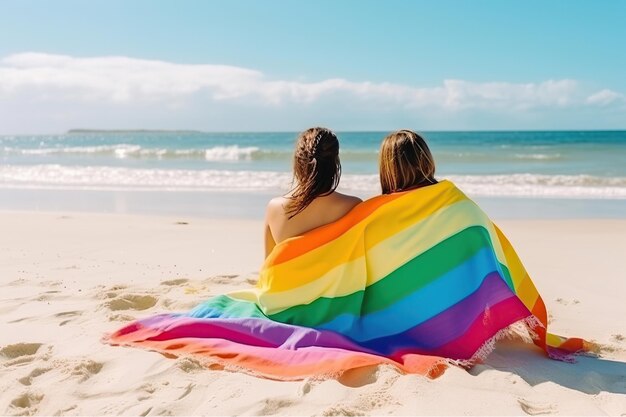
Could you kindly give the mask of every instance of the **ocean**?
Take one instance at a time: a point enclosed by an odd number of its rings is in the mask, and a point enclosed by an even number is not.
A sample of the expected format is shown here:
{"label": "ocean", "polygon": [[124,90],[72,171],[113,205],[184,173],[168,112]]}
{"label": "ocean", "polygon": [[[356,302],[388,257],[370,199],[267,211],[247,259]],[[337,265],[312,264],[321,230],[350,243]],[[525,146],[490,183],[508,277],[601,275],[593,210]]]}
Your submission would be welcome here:
{"label": "ocean", "polygon": [[[118,196],[128,195],[129,202],[143,193],[145,200],[172,201],[184,194],[187,199],[191,194],[203,201],[199,194],[216,195],[237,205],[246,196],[262,205],[264,197],[287,192],[291,183],[291,159],[297,132],[208,133],[189,131],[72,131],[61,135],[34,135],[0,136],[0,209],[28,208],[37,194],[35,209],[44,209],[46,204],[55,207],[55,195],[94,195],[98,192]],[[626,131],[491,131],[487,132],[423,132],[435,158],[438,179],[450,178],[469,195],[479,199],[507,198],[520,199],[585,200],[589,210],[598,207],[608,208],[610,213],[626,212]],[[380,193],[377,172],[378,147],[386,132],[338,132],[343,173],[339,189],[366,198]],[[96,201],[103,196],[86,199]]]}

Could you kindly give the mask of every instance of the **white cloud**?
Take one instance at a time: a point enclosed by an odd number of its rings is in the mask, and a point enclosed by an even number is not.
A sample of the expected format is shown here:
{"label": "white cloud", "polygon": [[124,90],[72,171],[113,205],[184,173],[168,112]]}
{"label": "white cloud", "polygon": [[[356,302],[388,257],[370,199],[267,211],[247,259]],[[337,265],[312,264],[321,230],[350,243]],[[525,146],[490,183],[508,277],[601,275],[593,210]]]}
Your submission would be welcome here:
{"label": "white cloud", "polygon": [[218,65],[184,65],[158,61],[143,60],[124,57],[76,58],[68,56],[33,53],[24,53],[8,56],[0,61],[0,91],[6,93],[15,92],[25,88],[30,89],[35,88],[44,92],[49,88],[61,93],[69,93],[73,98],[94,99],[107,99],[113,101],[126,101],[145,98],[166,98],[172,96],[183,96],[207,89],[212,90],[215,99],[226,99],[245,95],[250,89],[259,84],[262,76],[259,72],[237,67]]}
{"label": "white cloud", "polygon": [[609,105],[617,101],[622,101],[625,99],[624,95],[608,89],[604,89],[587,97],[586,102],[593,105],[597,105],[604,106]]}
{"label": "white cloud", "polygon": [[[554,124],[547,111],[566,111],[569,118],[570,109],[593,108],[600,109],[611,104],[623,102],[623,95],[610,90],[603,90],[591,95],[575,80],[561,79],[527,83],[495,82],[475,82],[458,79],[448,79],[435,86],[420,86],[382,82],[354,81],[341,78],[334,78],[311,82],[276,79],[257,70],[232,66],[205,64],[182,64],[117,56],[86,58],[39,53],[21,53],[0,58],[0,131],[22,132],[26,123],[28,130],[46,131],[78,127],[100,127],[193,128],[214,130],[297,129],[310,123],[327,123],[336,128],[367,129],[401,123],[407,125],[417,123],[423,128],[439,123],[445,128],[503,128],[508,122],[526,125],[534,119],[543,117],[548,126]],[[454,123],[454,119],[463,121],[463,126]]]}
{"label": "white cloud", "polygon": [[40,97],[48,97],[52,94],[72,100],[109,100],[115,102],[126,102],[134,100],[158,100],[184,97],[194,94],[205,94],[215,101],[248,98],[275,105],[283,103],[311,103],[326,96],[340,94],[363,100],[377,100],[415,107],[435,106],[452,110],[471,108],[528,108],[542,106],[566,106],[575,100],[577,84],[574,80],[550,80],[538,83],[521,84],[501,82],[476,83],[462,80],[444,80],[442,86],[420,87],[389,83],[356,82],[338,78],[312,82],[273,80],[258,71],[231,66],[178,64],[160,61],[135,59],[126,57],[112,57],[78,58],[69,56],[34,53],[22,53],[8,56],[0,61],[0,93],[5,96],[24,90],[40,93]]}

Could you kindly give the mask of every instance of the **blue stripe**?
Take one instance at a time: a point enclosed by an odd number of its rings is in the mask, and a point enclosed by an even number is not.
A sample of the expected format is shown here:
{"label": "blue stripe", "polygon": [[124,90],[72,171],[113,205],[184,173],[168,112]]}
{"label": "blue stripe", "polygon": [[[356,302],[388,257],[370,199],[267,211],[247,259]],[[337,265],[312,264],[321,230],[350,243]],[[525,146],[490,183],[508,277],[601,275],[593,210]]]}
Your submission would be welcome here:
{"label": "blue stripe", "polygon": [[401,333],[371,340],[362,343],[362,345],[383,355],[388,356],[399,350],[409,349],[417,349],[423,352],[436,354],[436,349],[453,341],[464,335],[477,318],[492,306],[515,296],[499,273],[495,272],[488,275],[483,281],[479,289],[458,303],[430,319]]}
{"label": "blue stripe", "polygon": [[498,272],[502,276],[499,264],[491,248],[484,248],[462,264],[444,274],[436,280],[395,303],[388,308],[360,317],[348,313],[340,315],[328,322],[315,327],[319,329],[331,330],[342,334],[358,342],[389,336],[403,332],[422,323],[449,308],[476,291],[480,286],[487,275],[493,272]]}

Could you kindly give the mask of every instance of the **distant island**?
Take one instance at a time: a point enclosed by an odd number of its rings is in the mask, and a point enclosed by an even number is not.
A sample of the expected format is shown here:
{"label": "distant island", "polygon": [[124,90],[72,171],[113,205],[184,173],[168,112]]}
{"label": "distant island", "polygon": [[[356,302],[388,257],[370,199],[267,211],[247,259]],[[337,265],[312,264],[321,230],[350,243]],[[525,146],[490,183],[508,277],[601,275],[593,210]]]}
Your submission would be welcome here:
{"label": "distant island", "polygon": [[97,133],[117,133],[115,134],[124,133],[169,133],[200,134],[205,132],[193,130],[166,130],[138,129],[122,129],[118,130],[100,129],[71,129],[67,131],[67,134],[74,134]]}

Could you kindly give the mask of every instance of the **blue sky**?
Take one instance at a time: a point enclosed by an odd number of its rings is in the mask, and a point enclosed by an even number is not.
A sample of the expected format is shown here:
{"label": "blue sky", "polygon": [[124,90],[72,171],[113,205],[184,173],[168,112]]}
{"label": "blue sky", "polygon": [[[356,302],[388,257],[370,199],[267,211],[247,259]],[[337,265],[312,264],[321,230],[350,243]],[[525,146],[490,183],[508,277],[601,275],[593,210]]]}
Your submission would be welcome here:
{"label": "blue sky", "polygon": [[312,124],[325,124],[340,130],[392,129],[401,126],[422,129],[539,129],[626,128],[626,47],[626,1],[313,1],[56,1],[0,0],[0,133],[52,132],[74,127],[125,128],[189,128],[209,130],[298,130]]}

